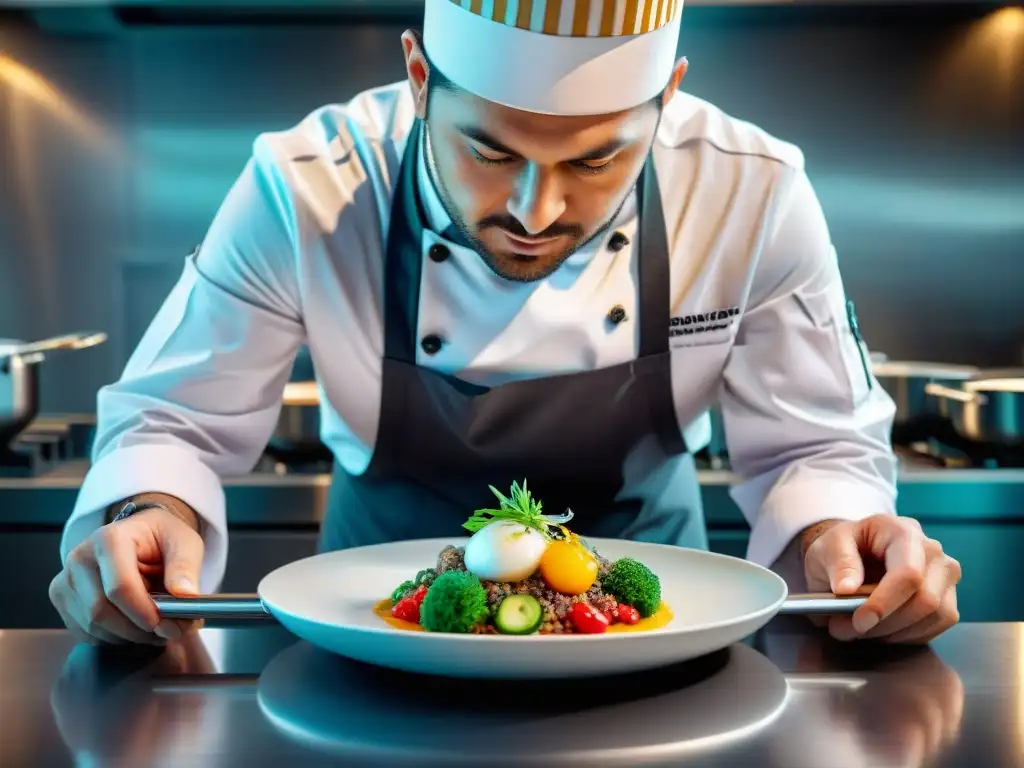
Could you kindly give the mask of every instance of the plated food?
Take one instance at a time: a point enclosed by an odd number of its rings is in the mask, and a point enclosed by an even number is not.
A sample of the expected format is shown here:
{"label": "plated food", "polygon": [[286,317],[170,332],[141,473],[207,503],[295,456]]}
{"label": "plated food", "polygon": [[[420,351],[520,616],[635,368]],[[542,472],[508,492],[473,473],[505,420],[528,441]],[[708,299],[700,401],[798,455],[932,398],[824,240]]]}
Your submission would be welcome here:
{"label": "plated food", "polygon": [[650,630],[665,626],[672,620],[672,612],[662,600],[660,579],[648,566],[633,557],[608,560],[566,526],[573,516],[571,509],[560,515],[544,515],[541,502],[532,497],[524,480],[522,486],[515,482],[508,497],[491,487],[500,504],[497,509],[478,509],[463,526],[473,534],[463,547],[449,545],[440,550],[436,561],[396,587],[390,597],[376,604],[375,613],[393,627],[417,631],[465,634],[546,635],[571,635]]}

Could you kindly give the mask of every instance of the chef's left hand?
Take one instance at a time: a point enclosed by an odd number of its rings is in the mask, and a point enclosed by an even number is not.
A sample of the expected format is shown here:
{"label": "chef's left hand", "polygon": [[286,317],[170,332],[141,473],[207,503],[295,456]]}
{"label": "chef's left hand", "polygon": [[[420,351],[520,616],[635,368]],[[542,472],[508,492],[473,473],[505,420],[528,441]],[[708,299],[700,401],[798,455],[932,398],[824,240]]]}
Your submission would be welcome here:
{"label": "chef's left hand", "polygon": [[956,589],[961,577],[961,564],[944,553],[939,542],[926,536],[916,519],[880,514],[858,521],[834,521],[811,542],[804,557],[804,569],[809,591],[831,591],[838,595],[852,594],[867,582],[878,584],[863,606],[850,616],[831,616],[828,621],[829,633],[838,640],[877,638],[893,643],[920,644],[928,642],[959,622]]}

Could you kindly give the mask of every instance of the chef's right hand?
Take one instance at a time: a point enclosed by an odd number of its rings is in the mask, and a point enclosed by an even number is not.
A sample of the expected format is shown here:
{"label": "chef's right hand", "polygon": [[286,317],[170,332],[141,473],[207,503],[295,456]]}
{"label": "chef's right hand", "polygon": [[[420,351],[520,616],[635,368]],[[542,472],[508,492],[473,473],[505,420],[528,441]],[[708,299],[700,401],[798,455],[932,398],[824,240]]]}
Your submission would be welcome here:
{"label": "chef's right hand", "polygon": [[102,526],[69,553],[64,568],[51,582],[49,596],[68,629],[79,641],[94,644],[146,643],[160,645],[196,628],[198,621],[162,619],[149,593],[164,591],[180,596],[196,595],[204,548],[203,541],[192,521],[163,509],[150,508],[117,522]]}

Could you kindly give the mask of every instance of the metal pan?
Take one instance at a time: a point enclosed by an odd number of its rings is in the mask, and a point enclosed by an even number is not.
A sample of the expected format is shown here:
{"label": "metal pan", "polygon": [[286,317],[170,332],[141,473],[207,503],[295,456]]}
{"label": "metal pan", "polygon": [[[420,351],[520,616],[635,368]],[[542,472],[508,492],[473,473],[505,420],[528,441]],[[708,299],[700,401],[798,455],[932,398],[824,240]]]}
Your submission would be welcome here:
{"label": "metal pan", "polygon": [[11,340],[0,340],[0,451],[4,450],[38,416],[40,383],[39,367],[50,353],[85,349],[103,343],[107,337],[105,333],[93,332],[83,332],[59,336],[31,343]]}
{"label": "metal pan", "polygon": [[374,605],[388,596],[397,584],[434,563],[445,545],[465,545],[465,539],[426,539],[368,546],[317,555],[281,567],[261,580],[257,595],[208,595],[186,599],[157,594],[154,599],[162,616],[178,618],[275,619],[297,637],[334,653],[371,664],[417,673],[467,678],[506,679],[550,679],[626,673],[686,661],[727,647],[755,633],[778,614],[850,614],[865,602],[865,594],[847,598],[828,594],[789,594],[784,580],[772,571],[745,560],[714,553],[640,542],[587,538],[608,559],[632,557],[648,565],[661,579],[662,597],[674,616],[666,626],[645,632],[619,632],[594,635],[533,635],[528,637],[417,632],[393,628],[374,612]]}
{"label": "metal pan", "polygon": [[907,425],[917,420],[941,414],[941,404],[927,393],[927,388],[931,383],[949,387],[957,386],[979,372],[978,367],[929,362],[881,360],[872,362],[872,369],[876,379],[894,401],[896,407],[895,426]]}
{"label": "metal pan", "polygon": [[974,441],[1000,444],[1013,447],[1024,445],[1024,369],[984,370],[962,383],[960,387],[945,386],[937,383],[930,383],[925,391],[940,404],[944,414],[948,416],[961,436]]}

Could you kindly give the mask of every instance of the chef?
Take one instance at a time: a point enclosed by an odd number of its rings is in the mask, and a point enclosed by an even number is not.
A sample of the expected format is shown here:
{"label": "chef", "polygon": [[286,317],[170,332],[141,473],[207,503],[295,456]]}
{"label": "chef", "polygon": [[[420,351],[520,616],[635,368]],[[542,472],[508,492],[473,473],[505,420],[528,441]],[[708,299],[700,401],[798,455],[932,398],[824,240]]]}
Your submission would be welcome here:
{"label": "chef", "polygon": [[402,35],[408,80],[364,92],[345,105],[320,108],[293,128],[259,136],[248,162],[118,381],[100,390],[94,460],[61,541],[63,569],[51,584],[51,598],[71,630],[88,642],[164,642],[190,626],[159,617],[147,591],[216,592],[224,573],[228,539],[222,477],[250,472],[272,433],[296,352],[305,344],[316,368],[325,441],[337,459],[320,544],[326,550],[413,538],[457,535],[472,510],[492,503],[490,489],[524,481],[551,513],[572,508],[579,533],[704,548],[708,547],[692,453],[709,442],[709,407],[721,405],[732,466],[742,479],[732,494],[752,527],[748,558],[796,578],[802,588],[850,593],[869,581],[879,585],[856,615],[830,619],[836,638],[883,637],[893,642],[925,642],[955,623],[959,567],[914,521],[895,515],[896,463],[888,441],[895,407],[874,380],[845,295],[829,234],[799,149],[678,90],[688,62],[675,59],[683,3],[669,0],[426,1],[423,32]]}

